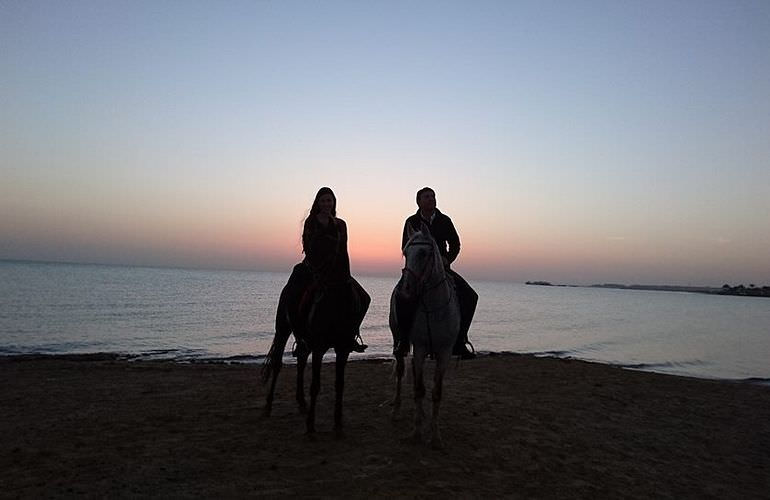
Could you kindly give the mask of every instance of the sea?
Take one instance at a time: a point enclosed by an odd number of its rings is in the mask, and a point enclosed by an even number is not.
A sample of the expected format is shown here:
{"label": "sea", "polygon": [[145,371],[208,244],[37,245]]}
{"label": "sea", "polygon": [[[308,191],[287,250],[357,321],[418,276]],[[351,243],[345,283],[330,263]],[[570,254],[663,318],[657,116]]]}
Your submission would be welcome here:
{"label": "sea", "polygon": [[[0,356],[111,353],[133,360],[171,360],[181,362],[262,362],[272,342],[276,304],[290,272],[217,271],[82,264],[0,261]],[[634,369],[705,378],[770,382],[770,299],[680,292],[573,287],[535,286],[517,283],[468,280],[480,297],[469,338],[480,354],[508,352],[594,361]],[[373,298],[361,334],[369,347],[365,353],[352,353],[351,358],[390,358],[392,339],[388,326],[389,297],[398,277],[356,277]]]}

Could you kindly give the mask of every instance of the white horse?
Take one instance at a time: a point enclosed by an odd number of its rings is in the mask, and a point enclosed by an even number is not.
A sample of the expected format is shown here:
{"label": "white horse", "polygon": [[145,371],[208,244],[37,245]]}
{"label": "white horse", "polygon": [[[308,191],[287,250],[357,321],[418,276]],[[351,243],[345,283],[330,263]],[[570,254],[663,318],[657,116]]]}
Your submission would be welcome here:
{"label": "white horse", "polygon": [[[438,424],[439,410],[442,394],[443,381],[460,327],[460,308],[453,281],[445,270],[439,249],[427,226],[423,224],[418,232],[408,226],[408,240],[403,250],[406,261],[401,282],[392,292],[390,310],[390,326],[395,338],[402,338],[397,332],[406,330],[413,350],[412,364],[415,407],[414,429],[410,437],[413,442],[422,442],[422,427],[425,414],[422,405],[426,390],[423,378],[426,357],[431,354],[436,360],[432,398],[433,405],[430,442],[434,448],[442,448],[442,444]],[[396,353],[396,384],[392,415],[396,420],[401,404],[401,386],[404,370],[404,354]],[[396,297],[401,296],[402,301],[414,304],[416,309],[411,325],[397,325]]]}

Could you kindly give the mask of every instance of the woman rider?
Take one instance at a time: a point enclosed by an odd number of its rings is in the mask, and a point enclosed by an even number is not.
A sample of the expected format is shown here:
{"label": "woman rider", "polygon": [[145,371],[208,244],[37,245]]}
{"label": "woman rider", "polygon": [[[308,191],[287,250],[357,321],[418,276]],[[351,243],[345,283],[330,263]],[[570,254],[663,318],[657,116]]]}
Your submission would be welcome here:
{"label": "woman rider", "polygon": [[358,313],[352,320],[355,336],[351,338],[351,351],[364,352],[368,346],[361,341],[359,329],[371,300],[368,294],[350,274],[350,265],[347,247],[347,227],[345,221],[336,217],[336,197],[330,188],[322,187],[317,193],[303,227],[302,241],[305,258],[295,266],[289,279],[281,294],[276,319],[276,331],[281,331],[280,326],[286,322],[288,318],[297,319],[297,324],[290,325],[296,336],[304,336],[305,320],[309,303],[312,299],[308,292],[309,287],[314,284],[321,287],[350,286],[351,301],[356,293],[361,303]]}

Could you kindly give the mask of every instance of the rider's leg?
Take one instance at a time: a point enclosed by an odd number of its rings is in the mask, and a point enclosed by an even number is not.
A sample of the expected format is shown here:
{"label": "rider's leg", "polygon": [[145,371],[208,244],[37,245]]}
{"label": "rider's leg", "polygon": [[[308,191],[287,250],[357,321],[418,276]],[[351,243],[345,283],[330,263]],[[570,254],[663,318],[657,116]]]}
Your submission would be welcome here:
{"label": "rider's leg", "polygon": [[352,311],[353,317],[353,328],[355,335],[353,340],[352,351],[357,352],[364,352],[369,346],[363,342],[360,333],[361,324],[367,312],[371,302],[371,298],[361,285],[353,278],[351,278],[351,292],[353,296],[354,311]]}
{"label": "rider's leg", "polygon": [[461,316],[459,334],[453,352],[454,355],[459,355],[464,359],[469,359],[475,357],[475,353],[469,350],[465,344],[469,344],[468,337],[468,333],[475,311],[478,300],[478,295],[462,277],[450,269],[450,273],[455,281]]}

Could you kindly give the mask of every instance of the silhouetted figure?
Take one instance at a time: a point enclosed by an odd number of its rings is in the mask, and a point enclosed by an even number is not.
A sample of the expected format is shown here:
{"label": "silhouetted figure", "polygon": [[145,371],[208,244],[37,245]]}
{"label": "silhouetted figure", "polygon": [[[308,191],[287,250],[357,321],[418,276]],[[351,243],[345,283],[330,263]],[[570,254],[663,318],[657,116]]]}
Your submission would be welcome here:
{"label": "silhouetted figure", "polygon": [[[313,293],[321,288],[340,287],[349,287],[352,293],[366,297],[367,308],[370,301],[369,296],[357,281],[351,276],[347,244],[348,238],[346,222],[336,217],[336,198],[330,188],[324,187],[318,191],[308,216],[304,221],[302,239],[304,259],[293,268],[291,276],[281,293],[276,314],[276,331],[286,330],[289,317],[297,317],[290,327],[298,340],[304,337],[308,310]],[[368,346],[360,341],[359,328],[366,311],[355,322],[356,335],[351,340],[351,351],[364,352]]]}
{"label": "silhouetted figure", "polygon": [[[457,291],[444,265],[439,248],[427,225],[423,221],[419,231],[413,231],[411,225],[407,225],[407,241],[403,248],[405,263],[402,279],[391,295],[389,323],[395,339],[398,330],[396,316],[397,300],[416,304],[410,330],[410,342],[413,348],[412,367],[415,407],[414,427],[409,440],[416,443],[422,442],[423,423],[425,416],[423,401],[427,392],[424,381],[424,370],[426,358],[430,354],[436,361],[432,394],[432,409],[430,423],[432,446],[441,449],[442,443],[438,423],[443,390],[443,379],[460,330],[461,317]],[[395,374],[396,378],[392,415],[393,421],[397,419],[401,405],[401,390],[405,361],[405,351],[397,350],[394,355],[396,360]]]}
{"label": "silhouetted figure", "polygon": [[[403,250],[408,240],[409,228],[415,231],[420,230],[422,223],[426,225],[437,244],[444,265],[449,275],[453,280],[457,290],[461,313],[460,331],[452,353],[466,359],[475,357],[475,353],[468,349],[467,344],[473,347],[468,340],[468,331],[473,318],[478,300],[478,295],[462,277],[450,268],[451,263],[456,259],[460,251],[460,241],[459,236],[450,218],[439,211],[436,207],[436,198],[434,190],[426,186],[418,191],[416,197],[418,211],[405,220],[401,246]],[[415,310],[418,304],[413,301],[408,301],[398,294],[397,303],[397,329],[399,338],[393,352],[407,353],[409,348],[409,332],[413,323]],[[404,281],[403,276],[398,286],[402,286]]]}
{"label": "silhouetted figure", "polygon": [[262,371],[263,381],[267,382],[272,375],[273,381],[268,393],[265,414],[270,415],[275,383],[282,364],[282,357],[289,336],[293,333],[297,343],[296,351],[298,372],[296,397],[301,410],[305,409],[303,373],[309,355],[313,353],[313,381],[311,387],[311,406],[308,418],[308,433],[313,432],[314,408],[320,382],[320,370],[323,354],[330,348],[334,348],[337,356],[337,404],[335,408],[335,429],[341,430],[341,405],[345,362],[351,351],[362,352],[368,347],[360,341],[360,326],[371,300],[369,295],[351,276],[347,245],[348,237],[346,222],[336,217],[336,198],[329,187],[319,189],[304,225],[302,239],[305,259],[295,266],[289,279],[281,293],[276,315],[276,334]]}

